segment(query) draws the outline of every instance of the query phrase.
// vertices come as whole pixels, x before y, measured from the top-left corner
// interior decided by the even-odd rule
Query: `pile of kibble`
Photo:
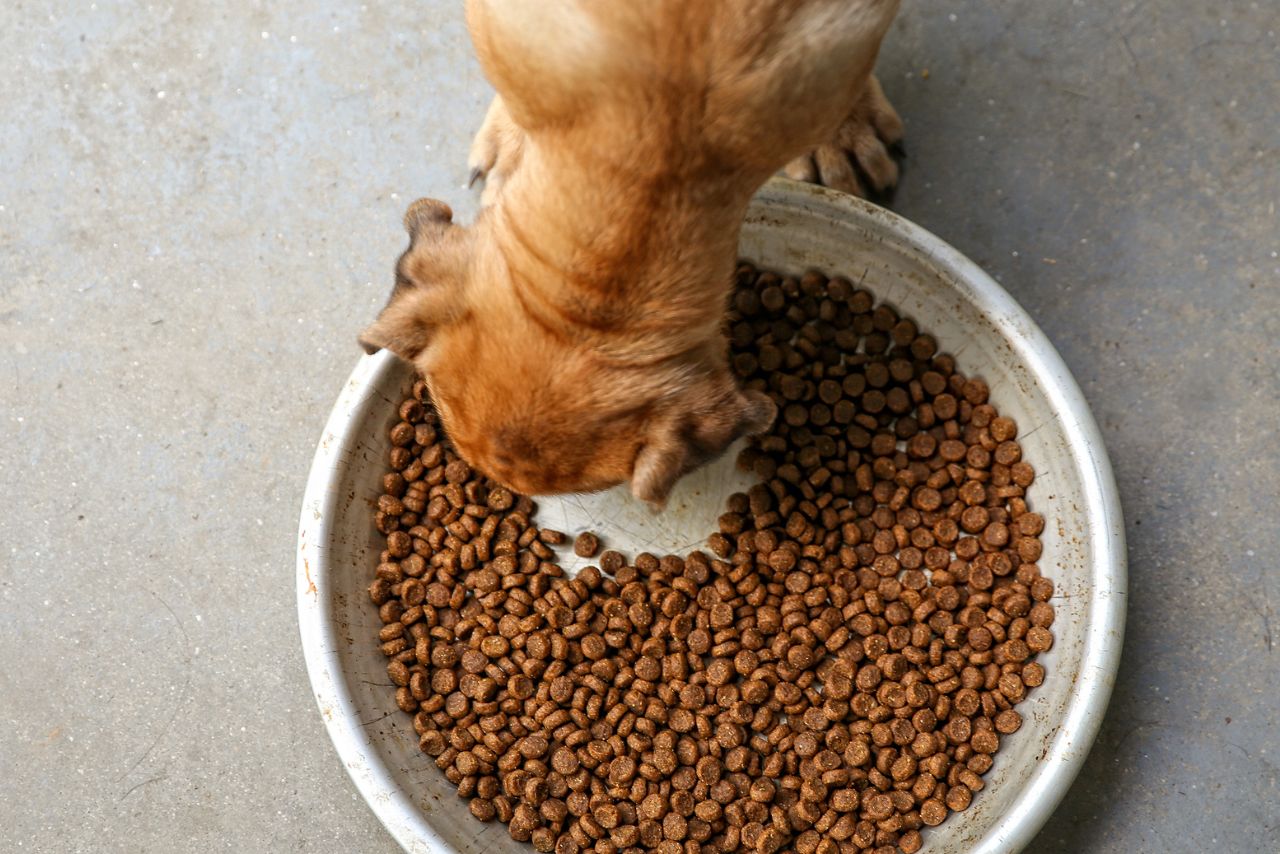
[[[536,526],[534,503],[476,474],[450,449],[420,381],[400,407],[376,521],[387,542],[369,592],[382,620],[380,640],[399,707],[410,716],[421,744],[480,821],[506,823],[512,837],[543,852],[607,854],[729,852],[916,852],[923,829],[970,805],[1001,742],[1022,724],[1015,705],[1046,676],[1034,656],[1052,645],[1052,582],[1039,573],[1043,519],[1025,504],[1034,469],[1022,459],[1014,421],[996,414],[982,380],[965,378],[917,325],[842,278],[777,276],[742,265],[729,322],[735,369],[746,386],[766,390],[779,403],[779,421],[738,460],[761,481],[745,494],[733,494],[706,551],[660,556],[604,551],[595,565],[568,579],[556,561],[566,535]],[[579,537],[575,551],[591,558],[600,544],[591,534]]]

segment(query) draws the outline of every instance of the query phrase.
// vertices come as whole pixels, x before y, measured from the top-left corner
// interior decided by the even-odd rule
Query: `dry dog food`
[[[575,539],[574,546],[574,552],[579,556],[585,558],[590,558],[594,557],[599,553],[600,543],[598,536],[591,532],[583,532]]]
[[[603,552],[595,565],[568,579],[555,560],[566,535],[536,526],[533,502],[479,476],[450,450],[420,381],[400,407],[376,519],[387,540],[369,592],[383,623],[379,638],[398,706],[411,717],[421,744],[480,821],[507,823],[510,835],[542,852],[602,854],[795,851],[804,854],[917,852],[923,831],[971,805],[1002,741],[1022,725],[1016,705],[1046,677],[1035,656],[1053,644],[1053,585],[1038,569],[1044,520],[1025,501],[1035,471],[1022,457],[1015,423],[990,406],[985,382],[965,377],[912,322],[840,277],[781,277],[742,265],[730,325],[734,367],[745,385],[772,393],[781,410],[775,427],[743,452],[739,462],[760,479],[747,493],[732,495],[706,550],[678,556]],[[578,555],[595,556],[600,540],[586,533],[573,542]]]

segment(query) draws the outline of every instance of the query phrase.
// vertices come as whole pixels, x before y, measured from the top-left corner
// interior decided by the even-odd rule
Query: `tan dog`
[[[587,0],[468,0],[468,22],[482,65],[498,92],[472,151],[474,175],[485,177],[484,209],[470,229],[454,225],[446,204],[420,199],[405,215],[411,246],[400,260],[392,299],[361,340],[370,351],[387,347],[422,371],[455,447],[479,470],[525,494],[592,491],[630,480],[633,495],[660,506],[681,475],[724,451],[736,438],[768,429],[777,408],[767,395],[739,390],[728,365],[723,323],[742,220],[750,197],[768,177],[786,165],[788,173],[857,192],[856,164],[878,190],[896,182],[897,168],[885,146],[901,137],[901,124],[871,73],[881,40],[896,11],[897,0],[790,0],[595,2]]]

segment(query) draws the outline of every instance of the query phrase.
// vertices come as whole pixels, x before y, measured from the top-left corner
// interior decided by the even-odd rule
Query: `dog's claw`
[[[480,168],[473,168],[470,174],[467,186],[469,189],[473,187],[479,179],[480,180],[484,175],[484,171]]]

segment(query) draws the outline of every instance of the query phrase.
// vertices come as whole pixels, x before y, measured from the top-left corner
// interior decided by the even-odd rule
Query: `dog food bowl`
[[[1027,845],[1063,797],[1090,750],[1112,689],[1121,648],[1126,596],[1126,566],[1121,511],[1103,441],[1080,391],[1053,346],[1012,298],[975,265],[931,234],[889,212],[838,192],[778,179],[756,196],[742,231],[740,254],[769,269],[798,274],[812,267],[859,281],[936,336],[966,374],[987,379],[994,405],[1017,421],[1023,453],[1038,471],[1028,502],[1047,519],[1040,566],[1055,582],[1055,645],[1040,657],[1048,677],[1019,707],[1025,724],[1004,740],[983,788],[969,808],[926,832],[924,851],[934,854],[1007,854]],[[327,420],[309,477],[299,529],[297,589],[301,635],[312,687],[331,738],[354,783],[387,829],[407,852],[525,854],[533,849],[511,840],[504,825],[478,823],[429,757],[420,753],[410,719],[398,710],[375,635],[381,624],[366,592],[382,545],[372,522],[398,402],[412,384],[411,369],[387,352],[361,359]],[[571,534],[590,529],[623,553],[677,553],[704,546],[729,493],[751,485],[729,455],[682,481],[664,513],[657,516],[631,499],[625,486],[606,493],[539,499],[539,523]],[[562,564],[571,572],[582,562],[566,551]]]

